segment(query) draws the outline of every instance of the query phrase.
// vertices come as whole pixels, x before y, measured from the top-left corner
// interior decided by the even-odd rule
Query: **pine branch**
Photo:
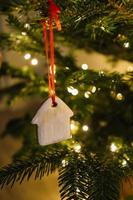
[[[79,156],[79,155],[72,152],[66,159],[66,166],[63,166],[59,171],[59,186],[61,187],[60,192],[61,196],[61,200],[65,199],[68,200],[73,200],[71,199],[79,200],[86,199],[86,196],[88,196],[87,190],[88,184],[88,180],[89,178],[87,173],[86,172],[86,165],[84,157],[83,158]]]
[[[35,156],[27,158],[29,159],[23,160],[19,160],[15,162],[14,163],[2,168],[0,171],[0,185],[2,189],[5,185],[9,185],[13,186],[15,182],[17,182],[22,183],[25,179],[29,180],[33,173],[35,178],[36,179],[40,179],[45,175],[47,176],[55,171],[59,166],[63,157],[64,157],[64,152],[55,150],[54,150],[50,152],[47,151],[42,154],[43,155],[39,154],[38,156],[34,157]]]
[[[62,22],[63,28],[63,33],[62,35],[65,39],[65,41],[70,42],[74,46],[87,49],[85,50],[93,49],[104,54],[109,55],[113,55],[117,59],[126,59],[132,61],[132,38],[133,34],[132,31],[133,23],[132,4],[131,0],[127,2],[126,0],[116,1],[104,1],[102,2],[98,0],[93,2],[88,0],[84,1],[79,0],[77,1],[69,0],[61,2],[56,0],[56,3],[60,6],[62,15],[60,17]],[[29,2],[25,1],[20,3],[19,2],[17,7],[16,4],[17,0],[13,0],[11,5],[14,9],[18,8],[18,13],[25,17],[20,19],[19,20],[17,15],[15,16],[12,12],[8,12],[10,26],[17,28],[17,30],[26,32],[27,36],[17,38],[15,35],[9,40],[16,45],[12,45],[12,48],[18,51],[23,51],[25,50],[38,52],[43,52],[43,41],[40,39],[42,34],[41,27],[39,21],[42,16],[47,18],[48,14],[48,8],[47,1],[38,0],[33,0]],[[24,27],[25,23],[29,23],[31,27],[29,30]],[[126,48],[125,49],[124,44],[128,42],[130,47]],[[32,11],[34,15],[30,15],[30,11]],[[4,40],[6,45],[8,42]],[[24,21],[21,19],[25,19]]]
[[[119,164],[118,160],[114,162],[113,162],[109,159],[101,159],[96,157],[92,155],[92,156],[88,155],[88,151],[86,156],[80,155],[73,153],[66,158],[66,165],[60,169],[59,180],[59,186],[61,187],[60,191],[61,195],[61,199],[71,200],[75,199],[80,200],[84,199],[93,200],[119,200],[121,180],[125,177],[125,175],[122,168]]]

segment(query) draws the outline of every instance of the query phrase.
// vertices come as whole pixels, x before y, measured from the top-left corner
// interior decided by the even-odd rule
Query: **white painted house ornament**
[[[68,139],[72,137],[70,131],[70,117],[74,116],[73,115],[73,113],[71,109],[58,97],[56,97],[57,106],[53,107],[51,105],[51,98],[49,98],[45,101],[37,112],[32,121],[32,124],[37,124],[38,128],[38,140],[40,145],[46,145],[55,143]]]

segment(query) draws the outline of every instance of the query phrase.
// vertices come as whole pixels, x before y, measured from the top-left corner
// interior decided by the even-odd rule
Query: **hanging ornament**
[[[37,124],[38,128],[38,140],[40,145],[46,145],[58,142],[66,139],[71,138],[70,129],[70,119],[73,115],[72,111],[60,98],[56,96],[55,91],[55,79],[54,72],[55,74],[54,55],[54,44],[53,23],[53,19],[59,32],[60,30],[61,32],[61,24],[59,18],[60,9],[59,8],[53,1],[54,0],[48,0],[49,6],[49,19],[48,23],[44,20],[45,19],[41,20],[43,27],[43,33],[45,45],[46,61],[46,63],[48,67],[48,76],[49,92],[50,98],[49,98],[45,101],[37,112],[32,121],[32,124]],[[48,43],[47,30],[47,23],[49,26],[49,37],[50,41]],[[50,47],[50,63],[49,60],[49,45]]]

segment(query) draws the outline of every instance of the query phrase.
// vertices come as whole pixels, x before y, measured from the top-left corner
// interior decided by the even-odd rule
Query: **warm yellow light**
[[[70,126],[71,128],[71,130],[75,130],[77,126],[76,125],[74,122],[75,121],[72,121]]]
[[[64,160],[62,160],[62,167],[66,167],[64,166],[68,165],[68,160],[67,162],[64,158]]]
[[[122,161],[122,165],[124,168],[127,164],[127,161],[125,160]]]
[[[113,152],[115,152],[119,149],[118,148],[115,144],[116,143],[112,143],[110,147],[110,150]]]
[[[105,31],[105,27],[103,26],[101,26],[101,28],[104,32]]]
[[[130,43],[128,42],[126,42],[122,45],[126,48],[129,48],[130,47]]]
[[[80,153],[81,149],[81,145],[79,144],[75,144],[74,147],[74,151],[78,153]]]
[[[79,187],[78,189],[77,187],[76,192],[79,193],[80,191]]]
[[[91,90],[92,93],[95,93],[97,88],[95,87],[97,86],[93,86]]]
[[[99,71],[99,75],[104,75],[104,71],[100,70],[102,71]]]
[[[72,86],[68,86],[70,87],[67,87],[67,91],[70,93],[72,93],[72,92],[74,88]]]
[[[25,36],[27,35],[26,32],[21,32],[22,35]]]
[[[35,58],[34,57],[31,61],[32,66],[33,65],[37,65],[38,64],[38,60]]]
[[[89,98],[91,94],[91,92],[90,91],[86,91],[84,94],[85,99],[86,98]]]
[[[79,91],[78,90],[74,88],[72,92],[73,97],[74,96],[78,95]]]
[[[82,64],[81,68],[84,70],[87,70],[88,69],[88,65],[86,64]]]
[[[79,91],[75,88],[71,86],[69,86],[68,88],[67,86],[67,91],[73,95],[74,96],[78,95]]]
[[[89,129],[88,125],[83,125],[82,130],[85,132],[89,130]]]
[[[71,120],[71,126],[70,124],[71,132],[74,134],[78,131],[79,127],[79,122],[77,121]]]
[[[133,66],[129,66],[127,69],[128,72],[133,72]]]
[[[124,96],[120,93],[119,92],[116,96],[116,99],[119,100],[119,101],[124,99]]]
[[[28,29],[30,28],[30,25],[27,23],[23,26]]]
[[[27,60],[31,58],[31,54],[28,53],[24,55],[24,59]]]

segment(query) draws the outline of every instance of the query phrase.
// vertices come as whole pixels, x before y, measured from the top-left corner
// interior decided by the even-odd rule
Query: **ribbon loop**
[[[57,104],[55,98],[55,77],[54,72],[55,74],[54,56],[54,41],[53,26],[52,22],[54,18],[54,20],[56,25],[59,32],[61,29],[61,24],[59,18],[60,9],[59,8],[53,1],[54,0],[48,0],[49,6],[49,33],[50,41],[48,44],[47,29],[46,22],[45,20],[41,20],[43,27],[43,34],[45,46],[46,59],[46,63],[48,67],[48,77],[49,89],[49,93],[51,97],[52,102],[52,106],[57,106]],[[50,46],[50,64],[49,61],[49,44]]]

